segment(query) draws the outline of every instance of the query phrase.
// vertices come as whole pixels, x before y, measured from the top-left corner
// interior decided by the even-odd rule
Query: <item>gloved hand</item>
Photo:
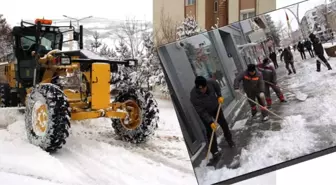
[[[213,130],[216,130],[217,129],[217,125],[215,123],[211,123],[211,125],[210,125]]]
[[[221,95],[221,97],[218,97],[218,102],[219,104],[223,104],[224,103],[224,99]]]
[[[263,99],[265,98],[265,95],[262,91],[259,95],[260,98]]]

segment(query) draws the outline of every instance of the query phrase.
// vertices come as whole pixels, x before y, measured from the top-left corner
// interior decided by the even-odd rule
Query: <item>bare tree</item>
[[[98,48],[102,45],[102,42],[100,40],[100,35],[96,30],[93,35],[93,39],[94,39],[92,43],[91,44],[91,48],[96,52],[98,52]]]
[[[330,23],[329,25],[328,15],[329,13],[327,4],[323,4],[321,5],[317,7],[316,6],[317,18],[316,25],[314,25],[314,30],[317,31],[321,31],[321,25],[324,25],[325,29],[327,30],[331,28]]]
[[[286,28],[285,27],[284,23],[280,20],[276,22],[276,27],[275,25],[276,29],[277,34],[278,32],[279,37],[282,37],[280,36],[284,37],[288,35],[288,32]]]
[[[118,38],[119,42],[121,42],[130,49],[132,59],[133,58],[137,58],[139,54],[141,54],[144,52],[145,48],[143,44],[143,38],[145,33],[150,32],[151,28],[150,22],[133,19],[126,19],[126,21],[120,25],[117,29],[116,34]]]
[[[158,46],[166,44],[172,42],[176,41],[176,31],[178,27],[178,22],[173,20],[171,16],[169,14],[165,13],[164,7],[161,7],[160,21],[158,26],[155,30],[154,36],[155,40],[155,46]]]

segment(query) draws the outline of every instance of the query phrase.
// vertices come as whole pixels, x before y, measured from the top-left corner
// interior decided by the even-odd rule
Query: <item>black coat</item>
[[[307,41],[304,42],[304,45],[307,50],[311,50],[312,48],[312,43],[311,42],[307,40]]]
[[[276,61],[277,57],[276,53],[275,52],[271,52],[269,56],[272,61]]]
[[[283,57],[284,59],[285,62],[289,62],[293,61],[293,56],[292,52],[288,50],[284,50],[281,54],[280,59],[282,60]]]
[[[324,55],[324,49],[322,45],[322,44],[318,38],[315,38],[313,41],[313,46],[315,54],[319,56],[320,55]]]
[[[299,42],[301,43],[298,43],[297,47],[299,52],[304,52],[304,47],[303,43]]]
[[[202,120],[206,123],[210,124],[214,121],[212,116],[210,115],[214,112],[217,111],[219,103],[218,102],[218,97],[221,96],[221,92],[220,85],[214,80],[210,79],[208,80],[207,81],[207,91],[204,95],[198,88],[195,87],[191,90],[190,95],[190,100],[193,105],[194,106],[196,111]]]

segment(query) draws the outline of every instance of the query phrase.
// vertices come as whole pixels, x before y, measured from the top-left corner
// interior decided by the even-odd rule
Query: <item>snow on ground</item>
[[[228,169],[225,167],[216,171],[210,167],[201,167],[195,169],[198,180],[201,185],[207,185],[221,181],[276,164],[307,154],[321,150],[336,145],[336,117],[335,113],[336,107],[336,89],[334,77],[336,76],[336,59],[332,57],[329,61],[334,70],[330,71],[323,65],[320,73],[316,72],[315,58],[302,61],[296,56],[297,61],[296,63],[297,75],[279,77],[280,88],[282,86],[286,97],[294,96],[287,90],[299,90],[308,95],[308,99],[303,102],[291,102],[286,105],[282,105],[283,111],[280,116],[284,116],[286,121],[282,123],[282,129],[279,131],[261,131],[262,135],[255,135],[248,146],[242,150],[240,161],[242,166],[237,169]],[[248,180],[240,184],[269,184],[270,178],[265,176],[261,179]],[[284,65],[281,61],[279,70],[284,70]]]
[[[71,135],[67,140],[66,145],[56,153],[51,155],[36,147],[28,143],[24,128],[23,116],[13,110],[1,110],[0,123],[0,182],[7,185],[16,184],[32,184],[37,185],[42,184],[49,185],[86,185],[97,184],[101,185],[138,184],[154,185],[161,184],[197,184],[192,167],[175,112],[171,102],[162,100],[158,102],[160,107],[160,114],[161,120],[157,134],[147,143],[136,146],[116,139],[109,119],[105,119],[91,120],[72,123]]]

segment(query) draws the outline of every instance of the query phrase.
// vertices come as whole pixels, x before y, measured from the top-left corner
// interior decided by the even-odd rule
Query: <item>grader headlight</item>
[[[62,56],[60,62],[61,65],[71,65],[71,58],[66,56]]]

